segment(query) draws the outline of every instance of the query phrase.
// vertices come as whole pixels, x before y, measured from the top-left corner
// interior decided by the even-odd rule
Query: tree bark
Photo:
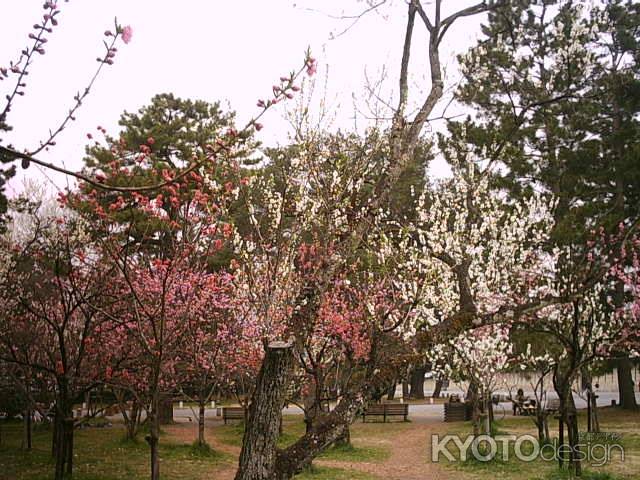
[[[28,451],[32,449],[32,415],[33,411],[28,407],[24,409],[23,426],[23,437],[22,448]]]
[[[64,433],[65,437],[65,445],[66,461],[65,472],[67,476],[71,477],[73,470],[73,461],[74,439],[74,421],[72,417],[67,417],[65,420],[65,429]]]
[[[359,393],[345,394],[333,411],[316,422],[312,429],[291,446],[284,450],[278,452],[274,475],[268,478],[272,480],[288,480],[311,464],[312,460],[320,453],[340,439],[344,437],[349,425],[354,419],[356,415],[371,399],[376,390],[375,385],[370,385]]]
[[[540,397],[536,399],[536,413],[534,421],[537,427],[538,431],[538,439],[540,446],[547,444],[549,440],[548,413],[545,411],[541,401],[540,402]]]
[[[71,476],[73,468],[73,434],[74,424],[71,409],[64,406],[61,410],[56,412],[56,420],[57,424],[54,430],[54,448],[53,448],[55,460],[55,480],[62,480],[65,476]]]
[[[600,433],[600,430],[598,412],[597,401],[595,393],[591,391],[589,396],[589,400],[591,405],[590,411],[591,415],[591,430],[589,431],[596,433]]]
[[[621,409],[630,410],[636,410],[638,406],[635,396],[635,390],[632,375],[632,364],[627,355],[625,357],[618,359],[616,363],[619,394],[619,401]]]
[[[569,440],[569,444],[571,449],[570,454],[570,461],[576,477],[581,477],[581,464],[579,446],[579,432],[577,415],[575,410],[570,410],[567,414],[567,427]],[[571,402],[573,405],[573,400],[571,397]]]
[[[239,459],[239,468],[235,477],[236,480],[273,480],[276,461],[278,436],[286,392],[286,387],[293,358],[292,344],[283,342],[271,342],[267,347],[249,408],[248,419],[244,434],[242,448]]]
[[[346,425],[343,435],[339,438],[337,439],[336,444],[336,445],[347,446],[351,445],[351,441],[350,430],[349,425]]]
[[[128,404],[125,397],[124,392],[120,390],[116,390],[115,393],[118,404],[126,429],[126,440],[132,440],[136,438],[140,424],[142,409],[140,402],[135,397],[131,402],[131,409],[128,411]]]
[[[410,384],[411,388],[410,393],[410,398],[415,399],[425,399],[424,390],[424,377],[427,369],[423,366],[417,366],[412,370],[411,375],[411,380]]]
[[[483,416],[484,430],[484,434],[491,436],[492,410],[491,401],[487,392],[484,392],[482,401],[484,408]]]
[[[59,418],[57,421],[57,427],[55,431],[54,453],[55,459],[55,472],[54,476],[55,480],[63,480],[64,476],[64,470],[66,458],[66,451],[64,437],[63,419]]]
[[[567,426],[567,430],[570,452],[569,457],[570,467],[577,477],[581,475],[581,462],[579,448],[579,430],[575,404],[571,388],[572,382],[578,373],[573,366],[561,373],[559,366],[554,369],[553,384],[560,401],[560,413],[561,421]]]
[[[198,445],[202,447],[206,445],[205,434],[205,403],[200,402],[199,406],[198,427]]]
[[[304,414],[305,432],[309,432],[312,428],[315,421],[322,412],[322,409],[320,403],[320,399],[317,393],[315,388],[311,387],[309,392],[305,396],[303,400],[304,406]]]
[[[397,383],[395,378],[392,383],[389,386],[387,393],[387,399],[389,400],[393,400],[395,397]]]
[[[402,395],[403,399],[405,399],[409,398],[409,383],[405,380],[403,380],[402,383]]]
[[[53,422],[52,434],[51,451],[51,455],[53,459],[57,459],[57,450],[59,447],[59,436],[60,426],[59,415],[56,410],[54,415]]]
[[[129,440],[134,440],[138,433],[140,424],[142,409],[139,403],[134,400],[132,404],[131,413],[127,422],[126,420],[127,438]]]
[[[165,397],[160,400],[157,412],[158,422],[159,425],[163,425],[172,424],[174,420],[173,411],[173,399],[170,397]]]
[[[443,385],[443,380],[439,378],[437,378],[435,383],[434,390],[432,396],[432,398],[440,398]]]
[[[151,402],[151,407],[149,411],[149,417],[150,433],[145,438],[150,447],[151,480],[159,480],[160,476],[159,451],[158,445],[159,441],[160,421],[158,413],[160,404],[157,392]]]

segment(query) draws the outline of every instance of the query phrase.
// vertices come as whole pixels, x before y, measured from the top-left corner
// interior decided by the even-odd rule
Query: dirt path
[[[235,446],[224,443],[219,440],[214,433],[215,427],[218,423],[211,423],[207,422],[205,434],[206,440],[214,451],[224,453],[229,455],[234,459],[230,462],[220,463],[215,470],[208,473],[204,478],[208,479],[225,480],[233,480],[235,476],[237,468],[237,459],[240,453],[240,448]],[[162,427],[173,439],[186,443],[193,443],[197,438],[197,427],[192,423],[179,423],[172,425]]]
[[[370,474],[385,480],[448,480],[454,477],[438,465],[430,462],[431,453],[430,448],[430,435],[438,430],[439,422],[418,418],[401,430],[393,429],[382,437],[376,438],[377,444],[390,451],[390,456],[384,462],[353,462],[317,459],[314,463],[320,466],[334,467],[349,470],[354,470]],[[218,440],[214,433],[216,424],[207,425],[207,440],[214,450],[231,455],[235,459],[239,455],[240,447],[226,444]],[[196,432],[193,424],[177,424],[164,429],[177,440],[187,443],[193,442]],[[220,464],[219,469],[212,473],[217,480],[233,480],[238,465],[234,462]]]
[[[386,480],[447,480],[453,477],[440,466],[430,462],[431,454],[431,434],[435,432],[433,421],[418,419],[405,429],[391,434],[385,439],[384,446],[390,449],[391,453],[390,457],[383,462],[350,462],[321,460],[315,461],[319,465],[329,466],[365,472]]]

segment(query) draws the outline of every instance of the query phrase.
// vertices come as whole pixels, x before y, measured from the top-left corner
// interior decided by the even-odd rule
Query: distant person
[[[518,414],[518,412],[521,408],[521,407],[524,402],[524,392],[522,388],[519,388],[517,392],[515,400],[513,403],[513,414],[514,416]]]

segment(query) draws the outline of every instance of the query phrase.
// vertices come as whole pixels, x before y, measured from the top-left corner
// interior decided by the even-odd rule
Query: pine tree
[[[556,244],[583,246],[591,231],[600,226],[612,232],[621,223],[630,226],[636,224],[640,215],[640,119],[640,73],[639,68],[640,6],[628,0],[609,0],[588,9],[583,2],[522,0],[512,2],[512,8],[490,12],[488,21],[483,27],[484,38],[466,55],[459,57],[464,78],[456,99],[476,111],[476,115],[463,121],[449,123],[450,136],[439,141],[448,160],[472,156],[496,167],[491,169],[496,187],[507,189],[513,196],[525,195],[534,189],[548,192],[558,200],[554,238]],[[636,408],[628,358],[623,351],[618,366],[621,403],[626,408]],[[621,291],[618,302],[624,301]]]

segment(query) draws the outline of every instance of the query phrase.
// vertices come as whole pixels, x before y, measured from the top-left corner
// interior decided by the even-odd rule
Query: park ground
[[[352,427],[352,447],[332,448],[315,461],[312,469],[298,476],[299,480],[459,480],[483,480],[506,478],[516,480],[551,480],[569,478],[559,473],[555,463],[539,460],[531,462],[494,460],[485,463],[474,460],[450,462],[442,456],[438,464],[431,461],[431,435],[452,433],[467,436],[472,429],[469,423],[444,423],[437,417],[415,415],[410,422],[379,423],[375,422],[356,422]],[[241,424],[225,425],[217,418],[207,419],[206,434],[211,450],[195,448],[193,442],[197,434],[195,423],[182,421],[164,427],[161,441],[162,477],[168,480],[232,480],[234,475],[241,443],[243,428]],[[126,442],[122,425],[115,423],[110,427],[77,430],[76,440],[74,480],[140,480],[148,478],[148,451],[142,434],[138,442]],[[584,478],[588,480],[623,480],[640,479],[640,412],[625,412],[610,407],[600,410],[602,431],[620,435],[625,452],[624,462],[617,453],[605,467],[592,467],[587,462]],[[50,478],[53,464],[50,455],[50,431],[36,430],[33,452],[25,452],[20,449],[20,423],[9,423],[2,426],[2,444],[0,448],[0,480],[44,480]],[[497,434],[536,434],[531,418],[507,416],[496,424]],[[300,415],[285,415],[282,445],[292,442],[304,429]],[[551,437],[557,436],[557,431],[552,428]]]

